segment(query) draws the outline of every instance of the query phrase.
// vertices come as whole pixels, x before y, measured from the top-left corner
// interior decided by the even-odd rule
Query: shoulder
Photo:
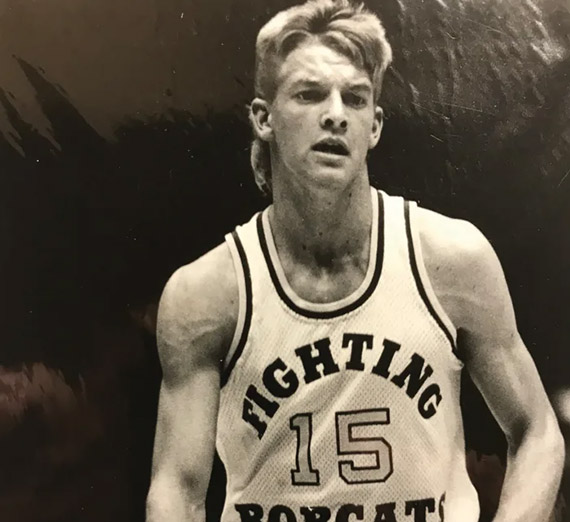
[[[494,252],[489,242],[482,232],[473,224],[465,220],[452,218],[445,215],[417,206],[415,223],[417,227],[425,260],[435,261],[439,264],[444,263],[449,268],[460,270],[470,267],[471,263],[478,264],[488,258],[494,256]]]
[[[195,261],[176,270],[166,284],[159,304],[157,330],[158,347],[163,370],[171,364],[183,366],[185,362],[203,360],[219,361],[223,359],[233,337],[238,315],[239,295],[237,276],[232,256],[227,243],[223,243]]]
[[[507,303],[511,305],[502,268],[493,247],[481,231],[475,226],[467,221],[448,217],[433,211],[418,207],[415,221],[426,272],[438,300],[456,328],[469,328],[470,322],[476,318],[478,312],[483,306],[489,311],[504,310]]]

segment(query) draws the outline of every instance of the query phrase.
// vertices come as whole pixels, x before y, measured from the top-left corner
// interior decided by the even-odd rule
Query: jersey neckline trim
[[[363,304],[373,293],[378,283],[382,269],[384,246],[384,205],[381,192],[371,188],[372,209],[373,213],[368,267],[364,279],[358,288],[348,296],[339,300],[328,303],[314,303],[300,298],[289,285],[280,263],[271,230],[267,210],[257,216],[257,228],[260,244],[272,282],[280,298],[289,309],[302,316],[314,319],[329,319],[349,313]]]

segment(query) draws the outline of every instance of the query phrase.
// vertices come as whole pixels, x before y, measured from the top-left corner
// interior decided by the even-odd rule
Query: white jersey
[[[227,470],[228,482],[222,522],[328,522],[405,522],[477,522],[479,511],[477,497],[466,471],[463,427],[459,402],[461,362],[455,354],[456,330],[436,298],[425,271],[414,219],[416,204],[372,190],[373,218],[368,269],[361,285],[353,294],[336,302],[316,304],[298,297],[288,283],[278,258],[266,209],[226,238],[239,276],[240,306],[237,331],[225,362],[217,427],[217,448]]]

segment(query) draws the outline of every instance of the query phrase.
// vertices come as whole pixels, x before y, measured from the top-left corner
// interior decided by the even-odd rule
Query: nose
[[[345,111],[345,107],[340,93],[331,93],[324,107],[323,113],[321,116],[321,127],[327,130],[337,131],[346,131],[348,123]]]

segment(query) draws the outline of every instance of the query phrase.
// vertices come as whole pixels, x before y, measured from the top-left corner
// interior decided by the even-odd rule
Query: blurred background
[[[224,234],[269,203],[257,193],[249,167],[249,131],[245,107],[251,98],[255,35],[271,15],[295,2],[281,0],[67,0],[33,1],[0,0],[0,519],[4,522],[143,521],[150,469],[160,374],[154,335],[157,299],[170,273],[222,241]],[[394,50],[394,65],[387,73],[382,103],[387,117],[381,142],[370,158],[372,184],[449,215],[471,220],[487,235],[501,258],[515,305],[520,331],[535,361],[567,437],[570,433],[570,232],[570,6],[566,0],[368,0],[367,5],[381,16]],[[505,440],[469,380],[465,379],[463,400],[469,468],[482,500],[482,521],[489,520],[496,506],[504,469]],[[223,469],[216,463],[209,496],[210,519],[214,521],[223,501]]]

